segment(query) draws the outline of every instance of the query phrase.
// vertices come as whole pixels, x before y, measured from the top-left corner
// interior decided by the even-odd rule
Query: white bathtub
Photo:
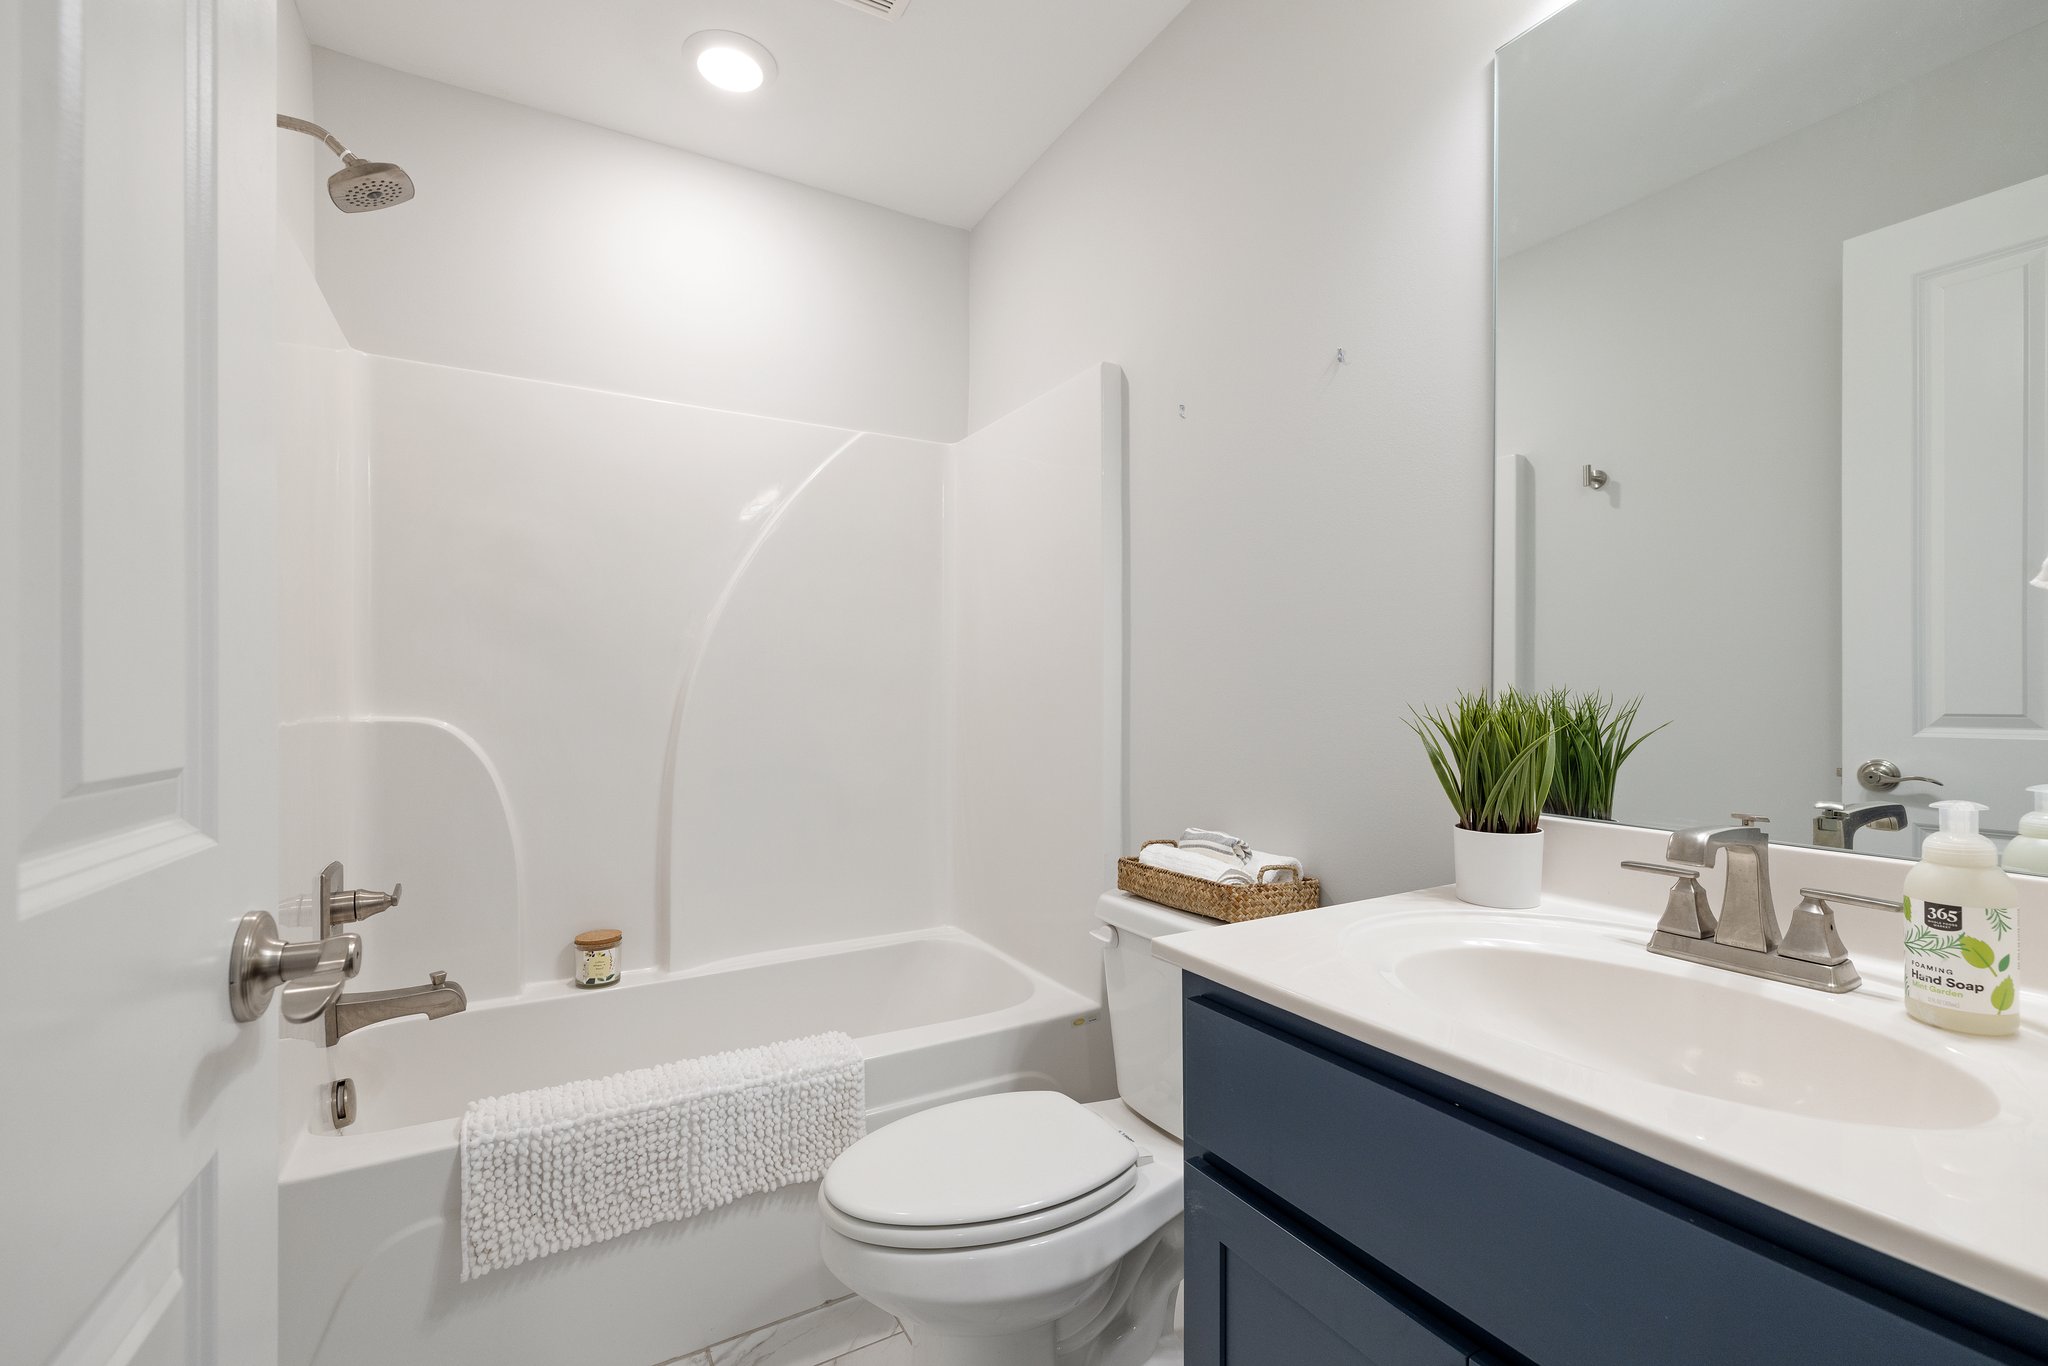
[[[945,1100],[1000,1090],[1049,1087],[1091,1100],[1114,1094],[1106,1024],[1097,1005],[959,931],[944,929],[737,961],[683,974],[629,973],[619,986],[593,991],[548,986],[432,1022],[413,1017],[360,1030],[331,1050],[293,1039],[284,1044],[285,1150],[281,1174],[281,1359],[285,1366],[514,1366],[649,1366],[845,1294],[818,1257],[814,1184],[750,1198],[718,1211],[459,1283],[458,1121],[467,1100],[835,1028],[857,1037],[867,1058],[870,1126]],[[337,1133],[327,1117],[327,1083],[353,1077],[360,1118]]]

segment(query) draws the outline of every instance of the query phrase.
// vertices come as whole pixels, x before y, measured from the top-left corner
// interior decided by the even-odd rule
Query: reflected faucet
[[[1817,812],[1812,824],[1814,845],[1818,847],[1853,849],[1855,833],[1862,829],[1897,831],[1905,828],[1907,817],[1906,807],[1896,802],[1870,802],[1847,806],[1838,801],[1815,802]]]

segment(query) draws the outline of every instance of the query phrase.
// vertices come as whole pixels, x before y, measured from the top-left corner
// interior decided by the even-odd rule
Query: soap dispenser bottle
[[[1941,828],[1924,841],[1921,861],[1906,875],[1904,904],[1905,996],[1908,1013],[1922,1022],[1964,1033],[2001,1036],[2018,1032],[2018,887],[2000,867],[1993,843],[1978,832],[1978,816],[1987,808],[1974,802],[1950,800],[1933,803]]]
[[[2048,875],[2048,783],[2028,788],[2033,800],[2033,809],[2021,818],[2017,836],[2006,845],[2002,864],[2007,871]]]

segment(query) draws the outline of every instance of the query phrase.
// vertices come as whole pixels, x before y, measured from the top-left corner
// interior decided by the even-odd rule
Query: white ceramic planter
[[[1540,902],[1543,859],[1543,832],[1508,834],[1480,832],[1453,826],[1453,843],[1456,892],[1460,899],[1473,904],[1498,909],[1534,909]]]

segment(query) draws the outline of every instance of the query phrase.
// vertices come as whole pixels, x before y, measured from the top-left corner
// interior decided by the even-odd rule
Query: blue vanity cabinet
[[[1188,1202],[1187,1345],[1189,1366],[1463,1366],[1986,1366],[2048,1363],[2048,1323],[1489,1094],[1190,975],[1184,1005]]]
[[[1396,1290],[1369,1277],[1300,1228],[1293,1227],[1198,1168],[1187,1173],[1187,1331],[1189,1360],[1250,1366],[1282,1362],[1290,1366],[1467,1366],[1469,1353]],[[1198,1316],[1192,1309],[1197,1303],[1210,1308]]]

